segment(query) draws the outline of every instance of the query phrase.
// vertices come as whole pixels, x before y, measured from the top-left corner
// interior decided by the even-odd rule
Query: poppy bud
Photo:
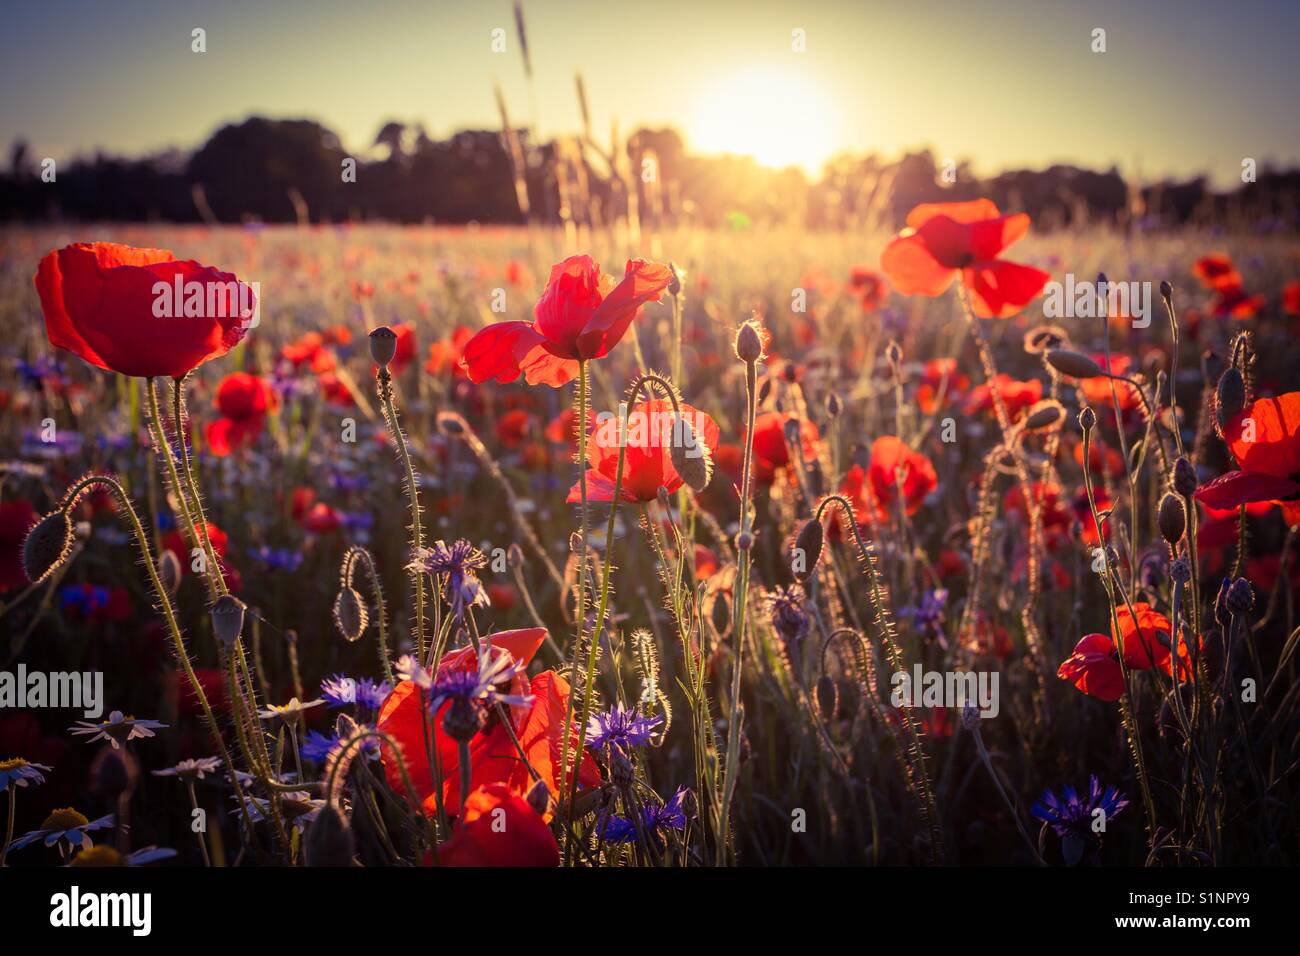
[[[396,355],[397,335],[392,329],[386,326],[381,326],[376,328],[369,333],[370,348],[373,360],[381,367],[387,367]]]
[[[736,535],[735,544],[737,551],[747,551],[751,549],[753,544],[753,534],[750,532],[742,532]]]
[[[1239,370],[1234,367],[1229,367],[1223,373],[1218,382],[1216,390],[1216,419],[1221,430],[1225,428],[1244,408],[1246,400],[1246,393],[1244,380]]]
[[[1254,596],[1252,586],[1246,578],[1237,578],[1228,588],[1226,599],[1226,605],[1229,612],[1235,616],[1247,614],[1252,608],[1254,604]]]
[[[760,405],[765,402],[770,394],[772,386],[772,381],[771,377],[765,377],[759,387],[757,400]]]
[[[1097,421],[1095,411],[1089,406],[1084,406],[1078,416],[1078,421],[1083,430],[1088,431],[1095,427]]]
[[[738,358],[748,364],[756,363],[762,357],[763,351],[762,337],[759,333],[757,323],[751,320],[742,323],[737,332],[734,344],[735,352]]]
[[[834,718],[838,710],[838,690],[835,680],[828,675],[823,675],[818,680],[815,686],[815,696],[819,711],[824,721],[829,721]]]
[[[34,584],[44,581],[68,559],[73,542],[73,526],[65,511],[57,510],[42,518],[31,530],[24,542],[22,554],[23,569],[30,581]]]
[[[1063,421],[1065,414],[1064,407],[1058,402],[1049,399],[1037,403],[1029,410],[1023,422],[1023,427],[1025,431],[1030,433],[1054,430]]]
[[[1162,280],[1159,287],[1161,298],[1167,302],[1171,301],[1173,289],[1171,284],[1166,280]]]
[[[682,290],[682,275],[680,271],[680,267],[675,263],[669,263],[669,267],[671,275],[667,290],[674,297],[680,294]]]
[[[1026,333],[1023,339],[1023,346],[1025,351],[1030,354],[1042,354],[1049,350],[1058,348],[1065,344],[1068,340],[1066,333],[1057,326],[1038,326]]]
[[[812,518],[805,523],[796,536],[795,547],[796,555],[802,554],[804,562],[802,571],[797,571],[796,576],[800,581],[807,582],[813,575],[820,558],[824,543],[824,528],[819,520]]]
[[[710,450],[704,442],[699,439],[688,420],[680,415],[674,415],[672,433],[670,444],[670,457],[674,468],[685,482],[697,492],[703,491],[711,481],[713,466]]]
[[[243,602],[231,595],[225,594],[217,598],[210,611],[214,633],[220,643],[227,647],[232,647],[239,638],[242,631],[246,606]]]
[[[463,435],[465,430],[464,421],[460,415],[453,412],[442,411],[438,413],[435,420],[435,426],[438,432],[446,437],[453,437]]]
[[[526,796],[526,803],[540,816],[544,816],[550,808],[551,796],[547,784],[541,780],[537,780],[529,790]]]
[[[897,366],[902,362],[903,354],[900,344],[895,340],[891,340],[888,345],[886,351],[886,358],[892,366]]]
[[[825,403],[828,414],[833,418],[838,417],[842,410],[842,402],[838,395],[834,392],[829,392],[826,397]]]
[[[159,577],[167,594],[174,595],[178,589],[182,578],[182,571],[179,559],[172,550],[164,550],[158,559],[157,566]]]
[[[1180,457],[1175,461],[1172,484],[1175,492],[1184,498],[1190,498],[1196,490],[1199,484],[1194,465],[1185,457]]]
[[[303,838],[303,850],[306,864],[311,867],[347,867],[352,865],[355,851],[355,843],[350,825],[333,803],[327,803],[318,813]]]
[[[342,635],[348,642],[354,642],[360,639],[368,624],[368,611],[358,592],[351,586],[343,585],[337,595],[333,607],[334,622]]]
[[[1047,350],[1045,357],[1047,364],[1064,375],[1076,378],[1091,378],[1103,375],[1103,371],[1098,363],[1090,357],[1082,353],[1071,350],[1058,348]]]
[[[1186,528],[1186,513],[1182,498],[1172,493],[1166,493],[1159,504],[1157,523],[1160,533],[1168,545],[1172,548],[1181,540]]]

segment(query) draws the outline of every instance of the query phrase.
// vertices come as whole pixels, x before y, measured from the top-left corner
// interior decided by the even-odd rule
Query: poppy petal
[[[608,353],[621,339],[642,305],[659,300],[673,277],[668,266],[640,259],[628,260],[623,280],[607,294],[577,339],[578,352],[585,358],[599,358]]]
[[[931,252],[925,240],[918,233],[906,232],[891,241],[882,253],[880,266],[899,293],[906,295],[938,296],[946,291],[956,277],[957,272],[939,262]]]
[[[1225,430],[1225,440],[1242,469],[1287,478],[1300,475],[1300,392],[1290,392],[1280,396],[1256,400],[1233,419]]]
[[[1274,476],[1263,472],[1239,470],[1222,475],[1199,488],[1195,493],[1195,498],[1209,508],[1218,509],[1232,509],[1244,504],[1263,501],[1268,502],[1294,498],[1300,494],[1300,484],[1290,478]]]
[[[976,263],[964,270],[963,281],[972,294],[974,312],[984,318],[1008,318],[1018,313],[1039,294],[1050,277],[1048,273],[1034,267],[1002,260],[990,260]]]

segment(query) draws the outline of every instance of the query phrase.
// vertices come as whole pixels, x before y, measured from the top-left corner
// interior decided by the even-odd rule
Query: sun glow
[[[826,92],[802,74],[791,71],[756,69],[733,74],[700,93],[688,131],[692,148],[705,153],[731,153],[751,156],[763,166],[778,168],[797,165],[815,176],[839,145],[839,116]]]

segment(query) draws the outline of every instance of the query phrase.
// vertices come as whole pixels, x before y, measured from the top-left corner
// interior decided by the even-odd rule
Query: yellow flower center
[[[12,758],[0,762],[0,771],[5,771],[20,768],[26,766],[28,762],[22,758]]]
[[[73,808],[61,808],[53,811],[43,822],[41,829],[48,830],[66,830],[81,827],[88,824],[88,818]]]
[[[71,866],[94,867],[113,867],[126,865],[123,856],[113,847],[105,845],[97,845],[77,854],[70,863]]]

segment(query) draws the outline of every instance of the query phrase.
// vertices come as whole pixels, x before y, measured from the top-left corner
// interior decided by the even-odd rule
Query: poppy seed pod
[[[1095,427],[1097,421],[1095,411],[1089,406],[1084,406],[1077,417],[1080,425],[1085,431],[1089,431]]]
[[[886,351],[886,355],[887,359],[891,365],[896,367],[901,363],[903,356],[902,348],[896,340],[891,340],[888,345]]]
[[[815,696],[819,712],[824,721],[829,721],[833,719],[838,711],[838,690],[835,680],[828,675],[822,675],[815,684]]]
[[[735,338],[734,346],[737,357],[748,364],[756,363],[762,356],[763,352],[762,338],[759,333],[757,325],[752,321],[748,321],[740,325]]]
[[[1171,300],[1173,291],[1172,285],[1166,280],[1162,280],[1159,287],[1160,294],[1163,300],[1167,302]]]
[[[354,642],[360,639],[368,624],[368,611],[358,592],[351,586],[343,585],[337,595],[333,607],[333,615],[336,626],[347,641]]]
[[[1184,498],[1189,499],[1195,492],[1199,484],[1194,465],[1185,457],[1180,457],[1174,463],[1172,484],[1175,492]]]
[[[218,597],[210,611],[214,633],[220,643],[227,647],[232,647],[239,638],[243,628],[246,605],[233,595],[225,594]]]
[[[709,484],[712,478],[713,464],[710,451],[707,445],[699,439],[689,421],[680,415],[674,415],[670,443],[670,456],[673,467],[687,484],[697,492],[703,491]]]
[[[435,426],[438,432],[447,437],[453,437],[465,434],[464,421],[461,416],[455,413],[443,411],[438,413],[435,419]]]
[[[1244,408],[1246,401],[1246,393],[1244,380],[1239,370],[1234,367],[1228,367],[1220,377],[1216,389],[1216,418],[1220,429],[1224,429]]]
[[[182,570],[179,559],[172,550],[164,550],[158,559],[157,566],[159,576],[164,588],[169,595],[175,595],[179,587],[182,577]]]
[[[306,864],[311,867],[346,867],[352,865],[355,852],[355,843],[350,825],[340,811],[331,803],[327,803],[318,813],[303,838],[303,851]]]
[[[34,585],[45,580],[67,560],[73,543],[73,525],[63,510],[56,510],[43,518],[32,528],[24,542],[22,553],[23,570]]]
[[[824,543],[824,530],[820,520],[814,517],[806,522],[796,537],[795,546],[795,556],[804,558],[802,569],[794,572],[799,581],[807,582],[813,575],[820,558]]]
[[[392,329],[386,326],[381,326],[376,328],[369,333],[370,348],[373,360],[382,367],[387,367],[396,355],[397,335]]]
[[[1180,556],[1175,560],[1170,563],[1169,572],[1170,577],[1174,582],[1185,585],[1191,578],[1190,562],[1184,557]]]
[[[825,401],[827,413],[830,417],[835,418],[839,416],[842,410],[842,401],[836,392],[829,392],[826,397]]]
[[[1032,433],[1052,430],[1058,427],[1064,419],[1065,413],[1064,407],[1058,402],[1048,399],[1035,404],[1028,412],[1023,422],[1023,430]]]
[[[1045,361],[1054,369],[1064,375],[1076,378],[1091,378],[1103,375],[1103,371],[1098,363],[1090,357],[1082,353],[1071,350],[1058,348],[1048,350],[1045,355]]]
[[[1159,530],[1166,543],[1172,548],[1181,540],[1186,529],[1186,512],[1182,499],[1174,493],[1166,493],[1159,504],[1157,523]]]

